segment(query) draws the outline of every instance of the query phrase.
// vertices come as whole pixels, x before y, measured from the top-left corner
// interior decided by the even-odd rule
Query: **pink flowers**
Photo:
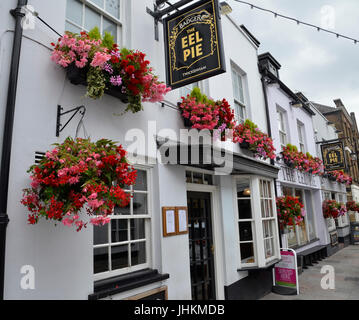
[[[90,65],[93,67],[103,67],[105,63],[111,59],[111,55],[107,54],[108,53],[97,51],[99,52],[96,52]]]
[[[82,211],[93,217],[89,222],[98,225],[106,224],[110,221],[107,215],[112,214],[115,206],[124,207],[129,204],[131,195],[123,190],[121,186],[125,185],[129,186],[135,184],[136,172],[128,163],[126,157],[126,151],[120,146],[116,146],[112,141],[103,139],[93,143],[86,139],[75,139],[67,138],[63,144],[59,144],[53,151],[47,153],[38,165],[34,165],[30,168],[31,188],[24,190],[24,195],[21,202],[29,211],[28,220],[29,224],[36,224],[40,218],[57,221],[68,227],[75,226],[78,232],[88,224],[79,218]]]
[[[336,171],[329,172],[329,176],[330,175],[335,178],[337,182],[341,183],[345,184],[344,183],[348,186],[350,186],[352,183],[352,177],[348,176],[350,175],[345,174],[343,170],[338,171],[337,169]]]
[[[324,168],[322,160],[317,157],[314,157],[308,153],[304,154],[304,153],[298,151],[297,147],[289,144],[285,148],[284,146],[281,153],[283,157],[284,162],[289,166],[291,166],[300,171],[321,175],[324,173]]]

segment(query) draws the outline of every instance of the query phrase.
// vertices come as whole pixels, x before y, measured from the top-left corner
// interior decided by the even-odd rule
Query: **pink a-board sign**
[[[281,249],[281,261],[275,265],[274,276],[275,274],[275,284],[278,286],[286,287],[295,289],[296,288],[299,293],[298,273],[297,264],[297,259],[295,251],[291,249]]]

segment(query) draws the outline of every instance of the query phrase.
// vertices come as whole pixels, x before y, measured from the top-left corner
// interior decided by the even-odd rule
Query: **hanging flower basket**
[[[281,230],[287,229],[293,226],[299,225],[303,222],[303,218],[306,214],[304,209],[304,205],[301,203],[297,197],[288,196],[284,196],[276,199],[278,219],[279,219]]]
[[[66,67],[66,71],[67,77],[73,85],[82,85],[86,86],[88,85],[87,80],[87,69],[80,69],[76,67],[74,63],[73,63]],[[115,87],[111,85],[109,85],[104,91],[104,93],[117,98],[121,100],[124,104],[129,102],[128,96],[126,93],[122,93],[126,90],[123,85]]]
[[[21,202],[30,212],[28,216],[28,223],[34,225],[41,219],[51,220],[69,227],[74,226],[78,232],[89,223],[82,216],[86,211],[92,225],[103,225],[110,222],[108,215],[112,214],[115,206],[124,207],[129,204],[131,194],[125,193],[124,188],[134,184],[136,177],[136,171],[127,163],[126,152],[121,146],[117,146],[110,140],[103,139],[94,143],[87,139],[76,139],[68,138],[61,144],[55,144],[55,148],[47,153],[40,163],[30,167],[31,188],[25,189],[23,198]]]
[[[332,218],[336,219],[337,218],[340,216],[345,215],[345,214],[347,211],[347,206],[343,203],[339,203],[335,200],[324,200],[322,204],[323,215],[325,219]]]
[[[93,99],[100,99],[105,93],[116,97],[128,104],[126,111],[131,111],[135,113],[143,110],[142,102],[158,102],[163,100],[165,96],[171,89],[157,79],[159,78],[153,74],[149,61],[145,59],[145,54],[137,50],[130,50],[125,48],[119,49],[111,34],[107,33],[102,37],[97,26],[88,33],[83,32],[79,35],[67,31],[63,37],[59,38],[57,44],[53,43],[54,48],[51,58],[55,63],[66,69],[68,76],[72,84],[81,84],[87,86],[87,96]]]

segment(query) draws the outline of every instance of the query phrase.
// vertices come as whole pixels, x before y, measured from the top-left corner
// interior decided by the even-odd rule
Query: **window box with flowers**
[[[108,215],[111,215],[115,207],[127,207],[132,196],[124,191],[124,187],[135,184],[136,172],[127,162],[125,150],[110,140],[103,139],[94,143],[87,139],[76,139],[68,138],[61,144],[56,144],[53,150],[47,152],[45,156],[39,163],[30,167],[31,188],[25,189],[23,198],[21,202],[30,212],[28,216],[28,223],[34,225],[41,219],[51,220],[69,227],[75,227],[78,232],[87,225],[89,221],[94,226],[104,225],[110,222]],[[81,216],[84,212],[90,217],[88,222]]]
[[[299,170],[299,171],[309,173],[315,175],[324,175],[324,168],[322,160],[317,157],[313,157],[310,153],[299,152],[297,147],[288,143],[282,150],[281,155],[284,162],[288,167]]]
[[[51,58],[55,63],[65,68],[69,79],[75,85],[81,84],[87,86],[87,96],[94,99],[99,99],[106,93],[121,99],[123,102],[128,103],[126,110],[135,113],[143,110],[142,102],[156,102],[164,100],[164,95],[171,90],[166,85],[158,80],[158,77],[153,74],[153,69],[149,66],[150,62],[145,59],[145,54],[136,50],[130,50],[125,48],[119,49],[111,34],[107,33],[102,37],[97,27],[88,32],[81,32],[80,35],[68,32],[58,40],[57,44],[53,43],[54,48]]]
[[[331,181],[335,181],[339,183],[345,184],[348,186],[350,186],[352,183],[352,178],[347,174],[345,174],[343,170],[335,170],[337,171],[333,171],[329,172],[329,178]]]
[[[242,124],[237,124],[233,110],[225,99],[217,101],[208,98],[202,94],[199,88],[194,88],[190,95],[186,97],[182,97],[182,101],[179,105],[180,110],[186,127],[201,130],[209,130],[215,138],[219,136],[223,142],[231,131],[232,142],[239,143],[241,147],[252,151],[255,157],[266,159],[273,159],[276,157],[272,139],[266,134],[260,131],[256,125],[248,119]]]
[[[345,215],[347,211],[346,205],[343,203],[338,202],[335,200],[324,200],[322,206],[323,211],[323,215],[325,219],[329,219],[331,218],[336,219],[341,216]]]

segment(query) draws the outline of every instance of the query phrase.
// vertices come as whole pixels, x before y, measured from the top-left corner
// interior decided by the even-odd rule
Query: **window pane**
[[[103,9],[104,7],[104,0],[90,0],[90,1],[98,6]]]
[[[97,248],[95,249],[94,250],[94,271],[95,275],[97,273],[105,272],[109,270],[108,263],[109,258],[108,255],[108,248]]]
[[[265,241],[265,255],[266,259],[267,259],[273,256],[274,254],[274,246],[273,239],[268,239],[266,240]]]
[[[120,17],[120,0],[105,0],[106,2],[106,11],[115,17],[119,19]]]
[[[131,240],[134,240],[145,239],[145,219],[131,219],[130,223],[131,227],[130,231],[131,235]]]
[[[198,184],[203,184],[203,174],[201,173],[193,172],[193,183]]]
[[[304,244],[308,242],[308,238],[306,228],[306,222],[305,219],[299,227],[298,225],[298,230],[300,242],[300,244]]]
[[[147,201],[147,194],[143,194],[135,193],[133,199],[133,214],[136,215],[148,214]]]
[[[129,266],[128,257],[128,245],[126,244],[127,245],[112,246],[111,249],[112,269],[113,270],[127,267]]]
[[[111,242],[114,243],[125,241],[129,240],[128,239],[128,220],[126,219],[112,219],[111,224]]]
[[[308,223],[309,233],[309,239],[311,240],[315,238],[316,238],[315,225],[314,216],[314,212],[312,204],[312,195],[311,191],[307,190],[305,191],[306,207],[306,223]]]
[[[113,35],[114,39],[114,40],[117,44],[117,24],[116,24],[105,18],[103,18],[103,34],[105,34],[105,32],[108,32]]]
[[[68,22],[66,22],[65,25],[65,31],[69,31],[70,32],[79,34],[81,31],[81,29]]]
[[[294,247],[292,246],[298,245],[296,233],[296,228],[294,227],[288,227],[289,233],[287,235],[288,239],[288,243],[289,247]]]
[[[136,182],[134,186],[134,190],[145,191],[147,191],[147,172],[142,170],[137,170],[137,175]]]
[[[251,241],[253,240],[252,229],[252,223],[250,222],[241,222],[239,223],[239,227],[240,241],[242,242],[247,241]]]
[[[213,185],[213,180],[211,175],[205,174],[204,177],[204,184],[207,185]]]
[[[251,207],[251,203],[250,199],[246,200],[241,200],[238,200],[238,212],[239,216],[238,219],[251,219],[252,217]]]
[[[293,196],[293,189],[288,187],[282,187],[282,192],[284,196]]]
[[[101,25],[101,18],[100,14],[97,13],[88,7],[86,7],[85,10],[85,29],[89,31],[95,27],[97,26],[99,29],[100,31]]]
[[[272,237],[274,236],[273,231],[273,221],[263,221],[263,237],[266,238]]]
[[[250,198],[251,194],[250,184],[250,180],[248,179],[244,179],[242,180],[237,180],[237,197],[240,198]]]
[[[146,263],[146,243],[144,242],[139,242],[141,243],[137,243],[131,244],[131,264],[132,266],[140,264]]]
[[[241,262],[244,263],[255,263],[253,244],[254,243],[244,243],[240,244]]]
[[[119,207],[117,205],[114,209],[114,215],[129,215],[131,214],[130,203],[125,207]]]
[[[94,226],[93,236],[93,241],[94,245],[104,244],[108,243],[108,225],[104,225],[106,226]]]
[[[66,18],[79,25],[82,26],[82,17],[83,9],[82,11],[83,5],[80,1],[76,0],[67,0],[66,14]]]

